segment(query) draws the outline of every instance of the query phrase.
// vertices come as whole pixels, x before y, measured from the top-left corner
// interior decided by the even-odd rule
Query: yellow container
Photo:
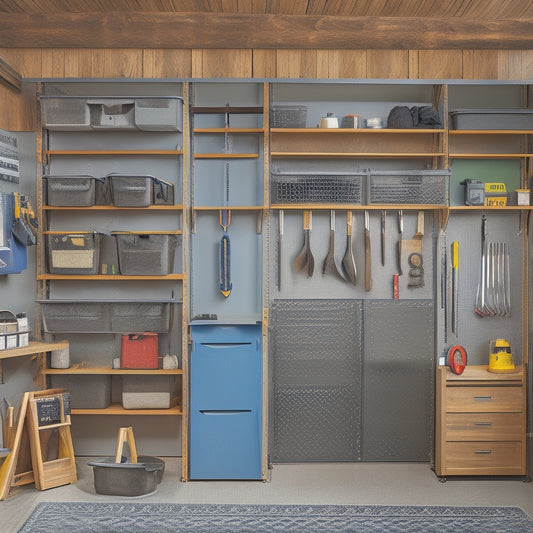
[[[509,342],[503,339],[497,339],[495,340],[491,340],[489,344],[489,360],[488,371],[494,373],[511,373],[516,371],[511,351]]]

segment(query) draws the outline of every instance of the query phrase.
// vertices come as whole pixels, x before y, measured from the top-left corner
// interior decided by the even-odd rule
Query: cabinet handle
[[[206,415],[231,415],[243,413],[250,413],[253,411],[250,409],[237,409],[235,410],[199,410],[200,413]]]
[[[493,424],[490,422],[474,422],[474,425],[477,426],[490,426]]]
[[[490,450],[475,450],[474,453],[480,455],[488,455],[492,453],[492,451]]]
[[[490,401],[492,400],[492,396],[474,396],[474,400],[477,401]]]
[[[252,344],[251,342],[212,342],[210,343],[201,343],[201,345],[210,348],[227,348],[243,346],[248,346]]]

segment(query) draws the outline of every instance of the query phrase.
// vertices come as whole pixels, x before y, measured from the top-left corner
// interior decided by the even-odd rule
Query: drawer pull
[[[480,455],[488,455],[492,453],[492,451],[490,450],[475,450],[474,453]]]
[[[250,413],[253,411],[250,409],[244,409],[222,410],[209,410],[205,409],[203,410],[199,410],[200,413],[204,415],[232,415],[246,413]]]
[[[477,426],[492,426],[492,423],[490,422],[474,422],[474,425]]]
[[[492,400],[492,396],[474,396],[474,400],[477,401],[490,401]]]

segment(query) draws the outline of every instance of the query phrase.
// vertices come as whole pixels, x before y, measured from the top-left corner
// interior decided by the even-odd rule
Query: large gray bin
[[[89,111],[85,97],[59,96],[44,96],[40,96],[41,104],[42,121],[45,128],[54,131],[82,131],[91,129]]]
[[[533,129],[533,109],[458,109],[450,113],[453,129],[520,129],[528,130]]]
[[[101,238],[101,234],[91,232],[65,233],[55,233],[47,235],[48,266],[50,274],[77,275],[94,275],[98,273],[99,265],[99,257]]]
[[[95,205],[96,181],[97,178],[87,175],[43,175],[46,184],[47,200],[47,205],[56,206],[89,207]]]
[[[120,207],[146,207],[152,205],[153,185],[154,177],[149,175],[127,175],[114,173],[106,175],[111,187],[111,193],[113,204]]]
[[[180,97],[144,97],[135,99],[135,124],[138,129],[148,131],[182,131],[182,115],[183,99]]]
[[[115,332],[165,332],[169,331],[170,325],[170,302],[153,301],[151,302],[123,302],[111,302],[111,329]]]
[[[88,99],[87,104],[90,115],[90,123],[92,129],[103,129],[124,130],[135,129],[134,115],[135,113],[135,101],[131,98],[105,98],[103,99]]]
[[[112,391],[112,375],[59,375],[50,375],[51,385],[52,388],[60,388],[67,389],[70,393],[70,409],[105,409],[111,405]]]
[[[139,232],[112,232],[117,241],[117,247],[119,258],[119,267],[121,275],[167,275],[173,272],[175,251],[178,241],[178,235],[165,233]]]

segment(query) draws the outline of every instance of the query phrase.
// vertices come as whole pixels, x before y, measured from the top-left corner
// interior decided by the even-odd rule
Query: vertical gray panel
[[[433,303],[429,300],[414,301],[365,301],[364,324],[365,339],[363,403],[363,461],[429,461],[432,445],[434,399],[434,362]]]
[[[338,461],[354,461],[360,459],[361,400],[362,308],[360,300],[276,300],[272,306],[271,323],[273,330],[271,341],[271,457],[273,462]]]

